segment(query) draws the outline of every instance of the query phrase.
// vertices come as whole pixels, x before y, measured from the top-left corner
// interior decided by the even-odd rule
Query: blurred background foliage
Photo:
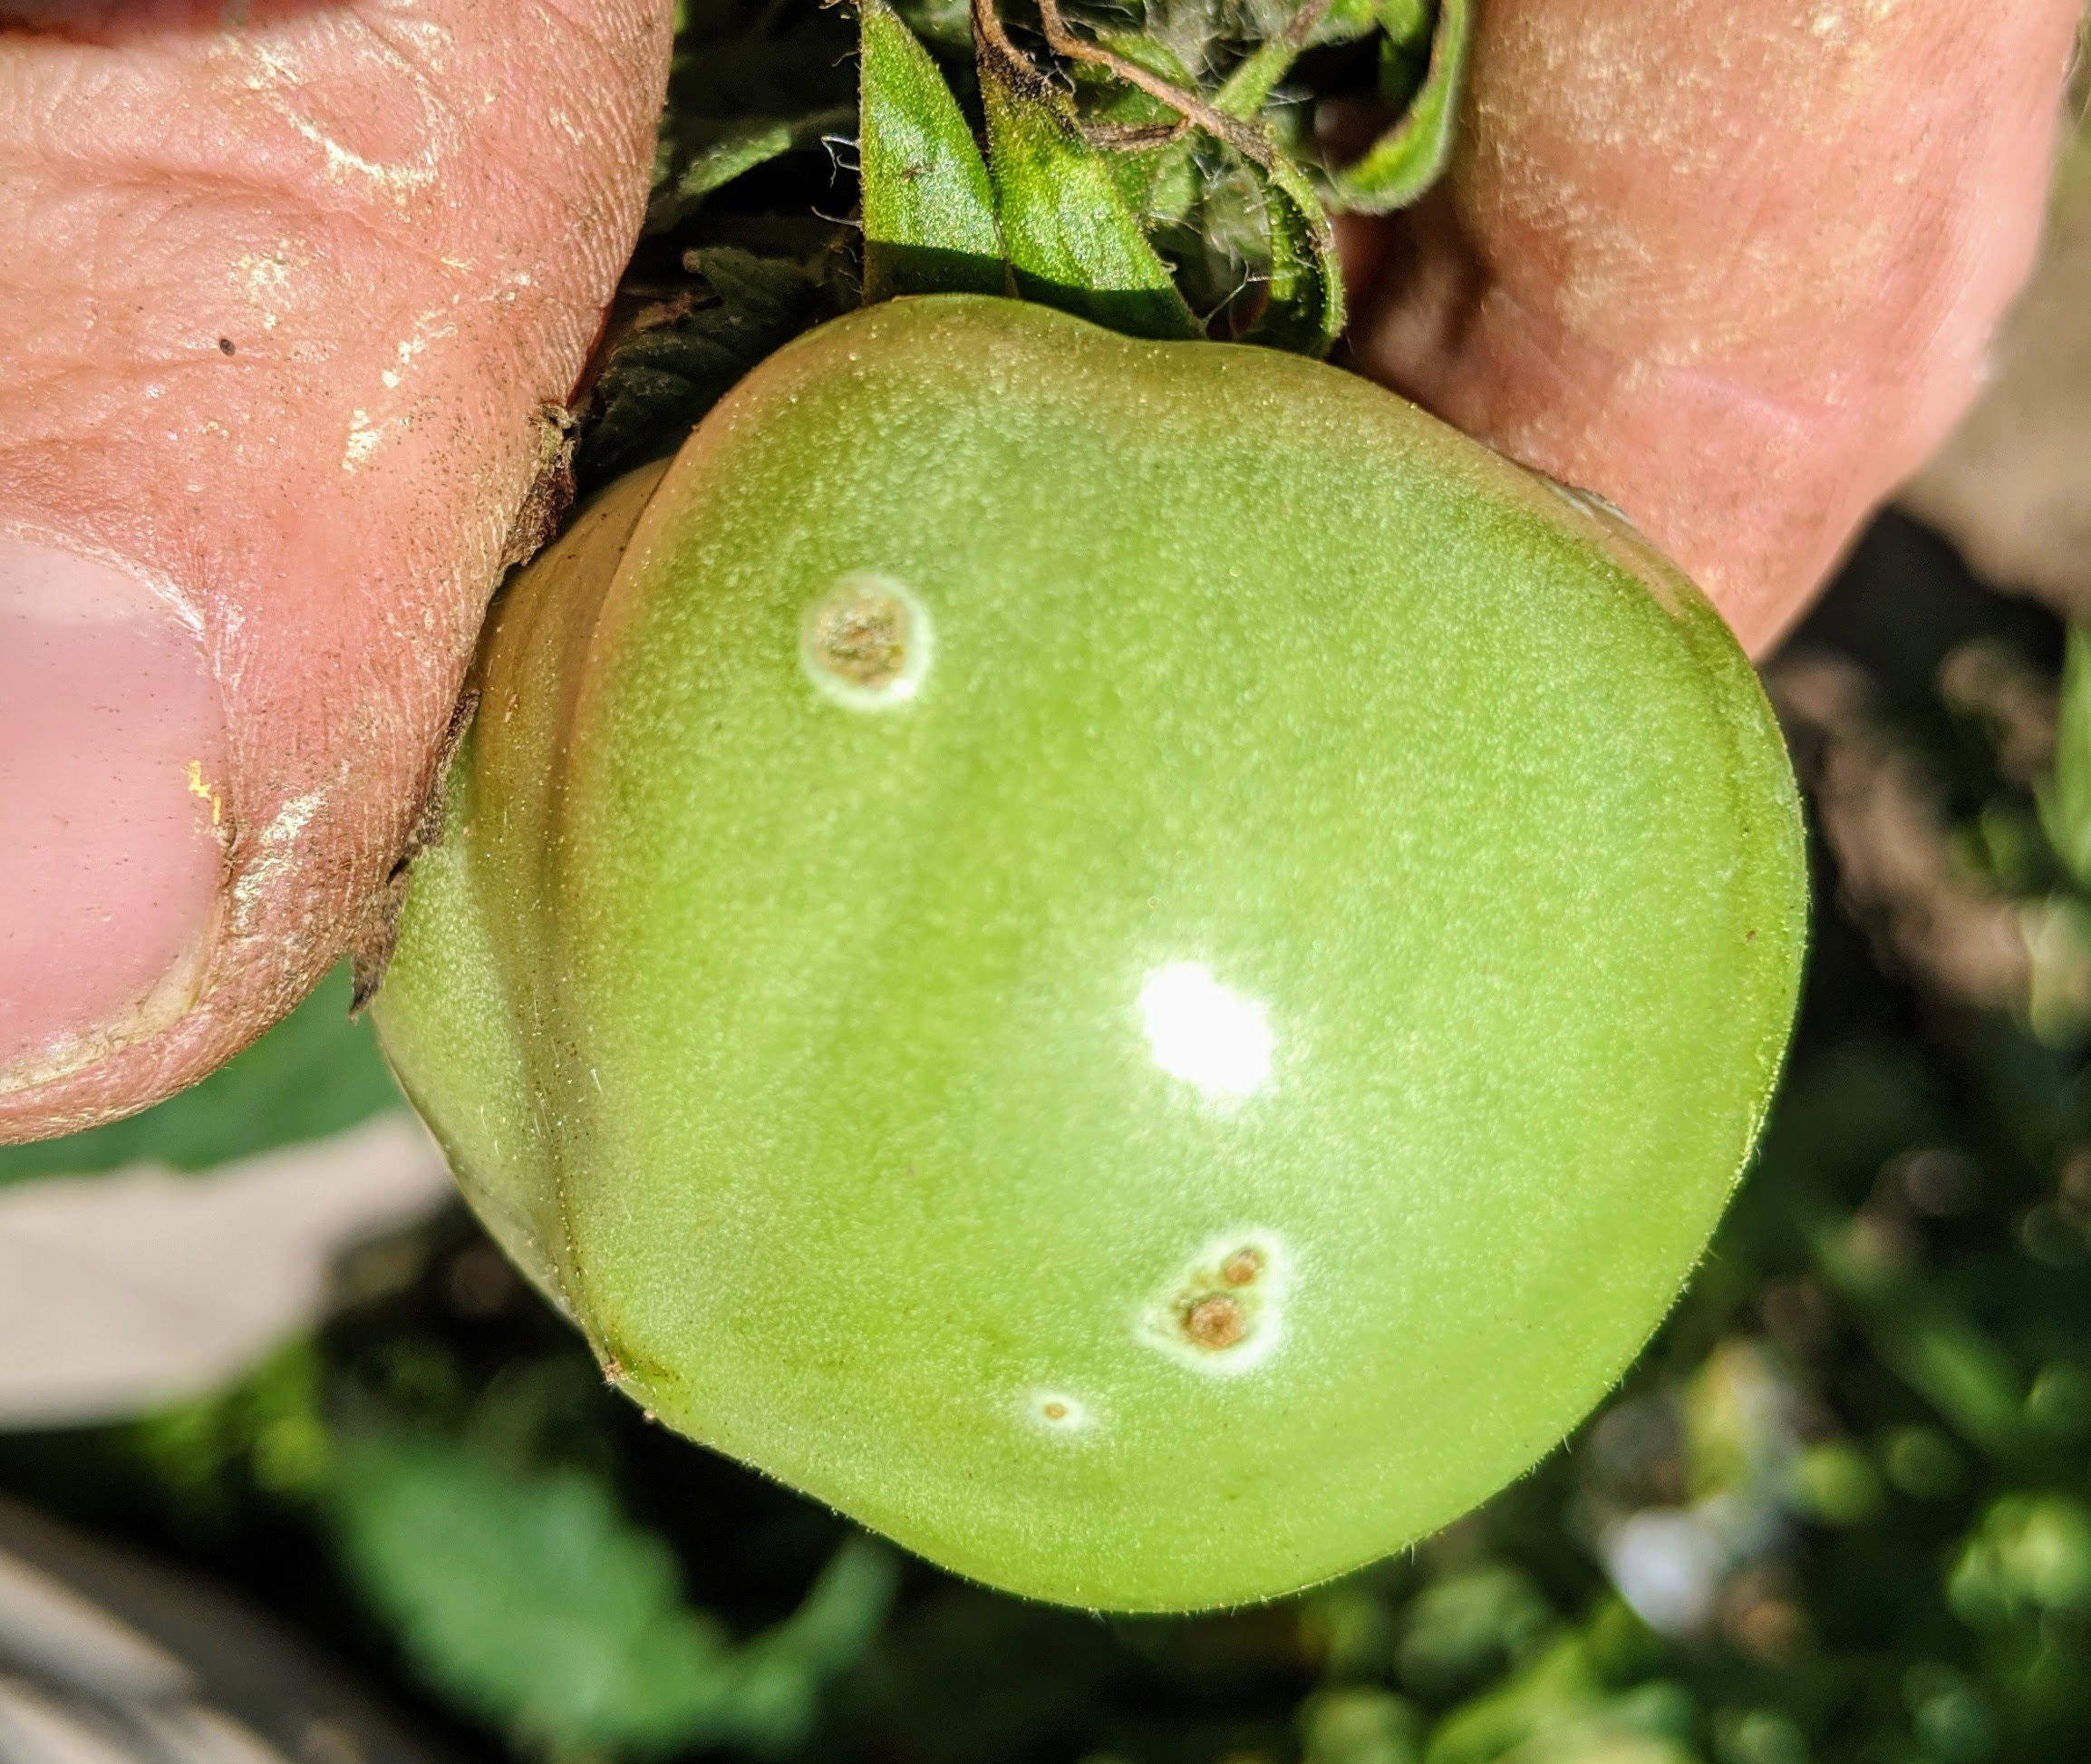
[[[1985,587],[1933,531],[1886,514],[1767,674],[1808,790],[1817,886],[1811,975],[1786,1081],[1755,1169],[1685,1298],[1614,1398],[1531,1475],[1443,1535],[1352,1578],[1267,1607],[1200,1618],[1119,1620],[1027,1605],[953,1581],[773,1485],[667,1435],[605,1388],[582,1346],[459,1209],[352,1252],[336,1267],[330,1314],[230,1389],[116,1426],[0,1434],[0,1490],[229,1584],[406,1711],[439,1754],[579,1764],[701,1755],[965,1764],[1938,1764],[2082,1759],[2091,1741],[2091,646],[2043,606]],[[849,300],[850,24],[813,5],[689,0],[653,213],[577,430],[583,489],[673,441],[750,361]],[[341,979],[205,1084],[133,1121],[0,1155],[0,1186],[155,1160],[187,1172],[336,1132],[398,1104]],[[1147,23],[1184,63],[1239,48],[1239,11],[1170,0]],[[933,44],[963,44],[957,8],[915,0],[909,15]]]

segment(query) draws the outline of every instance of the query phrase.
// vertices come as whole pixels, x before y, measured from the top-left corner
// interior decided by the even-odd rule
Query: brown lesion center
[[[816,658],[828,672],[855,685],[872,689],[886,685],[902,675],[907,664],[913,635],[909,610],[896,594],[860,586],[837,595],[818,611],[813,623],[812,645]]]
[[[1198,1347],[1215,1352],[1236,1345],[1247,1333],[1248,1321],[1239,1302],[1226,1294],[1210,1294],[1189,1304],[1181,1313],[1181,1326],[1186,1338]]]
[[[1214,1374],[1245,1371],[1261,1363],[1273,1345],[1288,1275],[1288,1259],[1283,1244],[1269,1231],[1258,1228],[1209,1242],[1166,1292],[1144,1313],[1139,1328],[1144,1338],[1179,1362]]]

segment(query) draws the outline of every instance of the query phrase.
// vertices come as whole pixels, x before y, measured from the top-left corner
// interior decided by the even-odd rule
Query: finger
[[[1544,470],[1612,498],[1706,586],[1747,644],[1761,651],[1794,619],[1864,515],[1939,440],[1976,389],[1988,335],[2033,256],[2078,0],[2034,0],[1999,9],[1922,0],[1891,5],[1824,0],[1498,0],[1482,9],[1458,157],[1447,190],[1412,214],[1389,246],[1353,337],[1360,362],[1450,420]]]
[[[539,465],[538,407],[570,392],[637,230],[669,52],[669,0],[426,0],[417,6],[300,1],[204,31],[168,21],[180,8],[112,9],[99,31],[0,31],[0,1138],[58,1131],[143,1105],[208,1069],[280,1015],[341,953],[405,845],[509,529]]]

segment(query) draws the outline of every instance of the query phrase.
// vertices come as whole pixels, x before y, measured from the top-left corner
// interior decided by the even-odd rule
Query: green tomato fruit
[[[480,651],[477,722],[452,771],[447,838],[419,861],[376,1015],[386,1050],[489,1228],[589,1336],[611,1377],[665,1422],[987,1584],[1095,1608],[1185,1609],[1265,1597],[1340,1573],[1438,1527],[1533,1463],[1614,1382],[1680,1289],[1752,1148],[1793,1014],[1806,913],[1799,815],[1781,740],[1752,671],[1709,604],[1619,521],[1350,374],[1263,349],[1132,341],[1031,304],[943,296],[864,309],[786,346],[713,410],[674,460],[612,488],[506,594]]]

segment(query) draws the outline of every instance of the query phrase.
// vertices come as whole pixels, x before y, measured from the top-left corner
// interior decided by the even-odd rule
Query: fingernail
[[[142,580],[110,565],[49,545],[0,538],[0,1093],[82,1069],[176,1021],[193,1003],[215,941],[221,869],[226,729],[222,700],[195,634]]]

